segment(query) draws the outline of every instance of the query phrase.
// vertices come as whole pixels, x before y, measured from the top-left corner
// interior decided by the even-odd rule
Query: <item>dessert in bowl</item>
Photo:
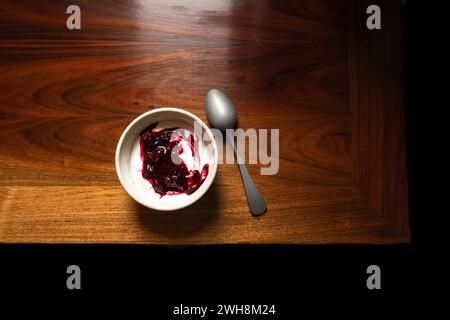
[[[116,170],[120,182],[128,194],[139,203],[151,209],[167,211],[180,209],[190,205],[203,196],[212,184],[217,170],[218,161],[217,146],[212,133],[203,121],[190,112],[176,108],[161,108],[146,112],[131,122],[124,131],[118,143],[115,156]]]

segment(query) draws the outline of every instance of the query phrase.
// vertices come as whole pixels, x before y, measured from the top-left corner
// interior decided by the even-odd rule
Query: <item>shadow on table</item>
[[[218,190],[214,183],[207,192],[197,202],[186,208],[174,211],[156,211],[143,206],[133,201],[139,220],[143,228],[153,233],[163,234],[169,237],[176,238],[191,235],[201,230],[211,223],[216,219],[218,212]]]

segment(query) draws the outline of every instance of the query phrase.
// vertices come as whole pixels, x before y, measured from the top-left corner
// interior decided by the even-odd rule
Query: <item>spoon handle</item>
[[[235,153],[237,161],[239,166],[245,189],[249,206],[252,214],[256,216],[262,215],[266,210],[266,204],[264,199],[261,193],[256,186],[248,171],[240,154],[235,145],[234,141],[234,137],[231,133],[227,132],[226,135],[228,141],[231,145]]]

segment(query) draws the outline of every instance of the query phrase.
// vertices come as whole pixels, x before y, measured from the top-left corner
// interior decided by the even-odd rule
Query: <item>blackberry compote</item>
[[[162,196],[167,195],[174,195],[183,193],[187,194],[191,194],[199,188],[208,175],[208,164],[204,165],[201,171],[194,169],[190,170],[185,162],[179,157],[174,162],[172,159],[172,153],[176,152],[180,156],[186,150],[182,149],[189,145],[189,147],[195,163],[199,163],[199,156],[198,151],[195,147],[194,140],[192,133],[187,137],[179,133],[183,130],[180,128],[166,128],[154,131],[158,123],[154,123],[142,131],[140,135],[140,153],[143,163],[142,174],[143,178],[150,182],[156,192]]]

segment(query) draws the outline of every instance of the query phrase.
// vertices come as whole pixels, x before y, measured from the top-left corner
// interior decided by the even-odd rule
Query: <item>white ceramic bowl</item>
[[[151,209],[166,211],[180,209],[190,205],[199,199],[205,194],[212,184],[216,174],[218,162],[218,155],[217,146],[212,133],[205,123],[192,113],[176,108],[159,108],[147,112],[141,115],[131,122],[122,134],[117,146],[115,157],[116,171],[120,182],[128,194],[139,203]],[[158,122],[157,128],[178,127],[189,130],[194,134],[194,122],[199,123],[208,139],[203,139],[198,136],[199,146],[198,150],[200,155],[201,169],[205,163],[209,165],[209,171],[205,180],[199,188],[191,194],[166,195],[162,197],[154,191],[150,183],[142,177],[142,161],[140,157],[139,134],[147,127],[151,124]]]

